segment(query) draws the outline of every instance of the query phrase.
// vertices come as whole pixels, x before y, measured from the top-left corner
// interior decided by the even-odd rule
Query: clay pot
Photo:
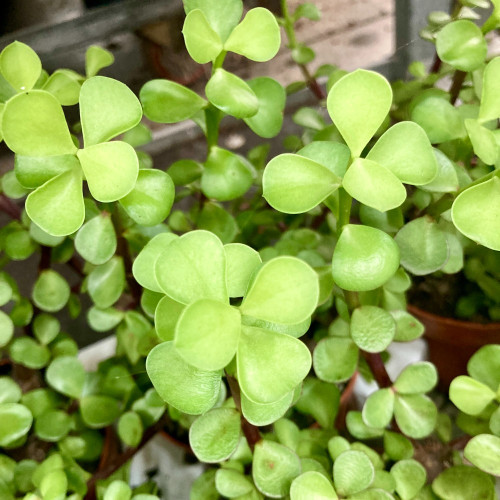
[[[440,389],[447,391],[452,380],[457,376],[467,373],[467,363],[471,356],[481,347],[488,344],[500,344],[500,323],[483,324],[442,317],[425,311],[410,305],[407,310],[423,323],[426,329],[424,335],[427,341],[429,349],[429,359],[436,367],[440,376],[439,385]]]

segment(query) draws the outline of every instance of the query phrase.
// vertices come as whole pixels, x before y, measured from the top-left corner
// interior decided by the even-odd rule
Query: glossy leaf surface
[[[262,262],[261,258],[258,252],[246,245],[239,243],[232,243],[224,246],[226,258],[226,264],[227,284],[229,297],[242,297],[246,291],[253,275]]]
[[[47,369],[45,376],[48,385],[57,391],[71,398],[79,399],[81,396],[85,380],[85,370],[80,362],[76,357],[68,356],[60,356],[53,360]]]
[[[2,75],[17,92],[22,91],[27,91],[31,90],[37,81],[42,70],[42,65],[39,57],[29,46],[19,41],[15,41],[4,48],[0,54],[0,71]]]
[[[483,80],[482,91],[479,115],[479,119],[485,121],[500,118],[500,95],[498,91],[498,81],[500,81],[500,57],[494,57],[487,65],[483,74]]]
[[[191,58],[199,64],[204,64],[215,60],[223,48],[223,44],[218,34],[210,25],[204,13],[199,9],[194,9],[188,13],[184,21],[183,32],[185,44]]]
[[[89,262],[95,265],[105,264],[115,253],[117,245],[117,240],[113,224],[110,215],[106,213],[102,213],[91,219],[82,226],[78,232],[75,239],[75,248],[82,257]]]
[[[33,418],[29,410],[23,405],[15,403],[6,403],[0,405],[0,446],[5,446],[10,444],[16,440],[27,434],[32,424]]]
[[[70,289],[68,283],[60,274],[55,271],[49,269],[41,272],[33,288],[32,294],[33,302],[42,310],[48,312],[56,312],[62,309],[66,304],[70,295]]]
[[[472,438],[467,444],[464,450],[464,456],[473,464],[480,469],[495,476],[500,476],[500,437],[485,434],[481,434]]]
[[[116,302],[122,293],[125,285],[125,273],[123,261],[121,257],[115,256],[105,263],[94,268],[88,277],[88,291],[90,296],[96,305],[103,309],[111,306]]]
[[[395,334],[396,329],[396,325],[391,315],[383,309],[375,306],[365,305],[354,310],[351,319],[351,337],[358,347],[368,352],[380,352],[386,349],[391,342]]]

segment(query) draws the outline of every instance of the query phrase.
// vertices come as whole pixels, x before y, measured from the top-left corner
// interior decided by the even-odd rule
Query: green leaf
[[[472,240],[488,248],[499,251],[500,249],[500,233],[498,230],[498,219],[500,212],[500,178],[494,177],[491,179],[471,187],[462,192],[455,200],[452,207],[452,218],[453,222],[459,231]]]
[[[489,165],[494,165],[498,158],[500,149],[493,132],[480,124],[476,119],[466,119],[464,123],[473,147],[475,154],[478,156],[480,160]]]
[[[113,224],[109,213],[103,212],[91,219],[82,226],[78,232],[75,239],[75,248],[82,257],[87,261],[95,265],[105,264],[115,253],[117,245],[117,240]]]
[[[432,483],[432,490],[440,499],[447,500],[469,500],[473,498],[480,498],[489,499],[494,498],[495,492],[495,487],[490,476],[474,467],[463,465],[458,465],[444,470]]]
[[[396,328],[394,320],[390,314],[385,310],[375,306],[366,305],[355,309],[352,314],[351,321],[351,337],[358,347],[368,352],[380,352],[386,349],[391,342],[395,334]]]
[[[481,434],[472,438],[467,444],[464,450],[464,457],[474,465],[483,471],[496,476],[500,476],[500,437],[485,434]]]
[[[27,188],[37,188],[49,180],[61,173],[75,169],[80,170],[80,164],[76,156],[70,154],[65,155],[45,157],[32,157],[16,155],[15,159],[14,168],[16,176],[21,185]]]
[[[10,99],[5,106],[2,117],[2,127],[3,138],[8,147],[17,154],[28,156],[45,156],[71,154],[75,153],[77,149],[73,142],[61,107],[57,99],[49,93],[41,90],[34,90],[29,92],[19,94]]]
[[[293,401],[294,391],[291,391],[275,402],[266,404],[257,403],[248,399],[242,392],[241,397],[241,409],[244,417],[252,424],[256,426],[264,426],[272,424],[282,417],[290,407]]]
[[[214,73],[207,84],[205,90],[206,95],[209,101],[217,108],[224,112],[237,118],[246,118],[251,117],[257,114],[259,107],[259,101],[256,95],[246,82],[237,76],[224,70],[225,69],[219,68]]]
[[[424,130],[416,123],[405,121],[396,124],[386,131],[367,155],[366,159],[371,160],[387,168],[402,182],[414,185],[422,185],[431,182],[437,174],[437,166],[431,145]]]
[[[337,383],[346,381],[353,375],[357,367],[359,351],[357,345],[349,338],[329,337],[321,340],[314,349],[313,356],[313,364],[315,372],[319,379],[332,383]]]
[[[488,345],[480,348],[470,359],[467,365],[467,371],[473,378],[487,385],[494,391],[498,390],[500,383],[500,345]]]
[[[43,90],[49,92],[56,97],[60,104],[64,106],[70,106],[78,103],[81,86],[80,79],[81,77],[76,73],[70,70],[61,69],[54,72],[43,85]]]
[[[4,312],[0,310],[0,348],[8,344],[12,338],[14,331],[14,325],[11,318]]]
[[[138,124],[142,117],[142,108],[138,99],[126,85],[116,80],[100,76],[94,76],[83,83],[80,94],[80,115],[85,148],[107,141],[132,128]]]
[[[224,247],[219,239],[213,234],[207,231],[200,230],[190,232],[171,242],[157,259],[155,267],[155,274],[161,289],[177,302],[187,304],[202,298],[208,298],[228,303],[228,297],[226,285],[226,267]]]
[[[315,378],[310,377],[305,380],[302,389],[302,393],[295,406],[298,411],[307,414],[312,415],[315,421],[322,427],[326,429],[334,427],[337,414],[339,409],[340,397],[340,392],[336,385],[321,381]]]
[[[199,163],[193,160],[186,159],[182,159],[175,162],[169,167],[168,172],[173,181],[176,186],[182,186],[190,184],[200,178],[202,174],[203,170],[203,166]]]
[[[217,203],[205,202],[197,220],[197,224],[198,228],[212,232],[224,243],[228,243],[232,242],[240,231],[240,230],[234,216]]]
[[[486,385],[470,377],[461,375],[455,378],[450,385],[449,395],[452,402],[463,412],[470,415],[479,415],[495,398],[495,392]]]
[[[1,187],[4,194],[8,197],[12,199],[18,199],[22,198],[27,195],[29,191],[22,186],[17,179],[14,171],[10,170],[3,175],[1,179]]]
[[[202,370],[211,371],[222,369],[229,363],[236,353],[241,328],[239,311],[235,308],[224,303],[210,299],[202,299],[188,305],[180,316],[176,326],[174,344],[179,354],[191,365]]]
[[[111,397],[102,395],[91,395],[83,397],[80,401],[80,410],[82,418],[85,424],[92,428],[102,428],[112,424],[120,415],[121,413],[119,402],[115,399]]]
[[[394,413],[396,421],[402,432],[406,435],[412,438],[419,439],[423,438],[431,434],[435,427],[437,416],[437,410],[435,405],[431,399],[421,394],[412,394],[410,395],[398,395],[395,400]]]
[[[426,482],[426,471],[420,463],[412,459],[402,460],[393,465],[390,472],[396,483],[396,491],[402,500],[410,500],[416,497],[419,492]]]
[[[441,60],[459,70],[467,72],[475,70],[482,65],[486,57],[487,51],[487,44],[482,33],[480,28],[470,20],[458,20],[450,23],[443,27],[436,36],[436,50],[438,55]]]
[[[78,151],[78,156],[87,181],[90,192],[95,199],[102,202],[111,202],[122,198],[132,191],[136,183],[139,171],[138,159],[134,149],[127,143],[120,141],[111,142],[94,145]]]
[[[336,490],[341,496],[349,496],[359,492],[369,487],[374,478],[374,468],[368,456],[364,452],[352,450],[347,450],[339,455],[334,463],[333,472],[334,483]]]
[[[85,210],[82,191],[82,177],[81,170],[71,169],[56,176],[48,181],[29,195],[25,204],[26,211],[31,220],[47,233],[54,236],[65,236],[73,233],[81,227],[85,217]]]
[[[342,181],[342,185],[347,192],[354,198],[360,202],[382,212],[393,209],[400,206],[406,200],[406,190],[400,180],[387,168],[373,161],[362,158],[357,158],[348,169]]]
[[[293,451],[286,447],[277,443],[267,440],[263,440],[256,444],[254,454],[252,469],[252,476],[255,484],[261,493],[272,498],[281,498],[289,493],[291,483],[301,472],[301,466],[299,458]]]
[[[140,97],[144,110],[144,114],[152,121],[160,123],[176,123],[190,118],[207,105],[207,101],[191,90],[177,83],[167,80],[158,79],[149,81],[141,88]]]
[[[282,256],[266,262],[259,270],[241,304],[241,314],[250,316],[272,322],[283,324],[296,324],[302,322],[312,315],[317,305],[319,293],[318,275],[308,264],[294,257]]]
[[[351,156],[355,158],[360,156],[362,151],[381,125],[389,111],[392,101],[392,93],[390,85],[384,77],[377,73],[360,69],[346,75],[336,82],[328,94],[327,105],[328,112],[351,151]]]
[[[267,165],[263,175],[263,195],[272,207],[284,213],[302,213],[311,210],[339,188],[342,180],[327,167],[308,158],[294,154],[282,154],[272,159]]]
[[[100,70],[111,65],[114,61],[114,57],[112,53],[105,49],[95,45],[91,45],[87,50],[85,56],[85,69],[87,78],[91,78],[98,74]]]
[[[103,500],[130,500],[132,494],[132,490],[130,486],[125,482],[121,480],[113,480],[106,489],[104,495]]]
[[[35,283],[32,293],[33,303],[42,310],[48,312],[56,312],[62,309],[66,304],[70,295],[70,287],[64,278],[58,272],[48,269],[50,270],[43,270]]]
[[[425,393],[431,391],[436,386],[438,379],[438,375],[435,366],[431,363],[423,361],[406,366],[398,376],[393,386],[396,391],[400,394],[412,394]]]
[[[210,463],[214,463],[221,462],[228,459],[235,451],[240,439],[241,432],[240,415],[237,410],[230,408],[216,408],[206,413],[193,422],[190,428],[189,435],[189,439],[190,445],[195,455],[201,462]]]
[[[109,331],[118,325],[124,317],[124,312],[113,308],[107,308],[103,309],[93,306],[88,310],[87,317],[89,325],[93,330],[100,332]]]
[[[332,272],[335,283],[345,290],[356,291],[366,291],[373,290],[384,284],[388,279],[392,277],[399,267],[399,248],[393,239],[383,231],[366,226],[349,224],[345,226],[336,245],[332,261]]]
[[[437,161],[438,169],[437,176],[429,183],[421,186],[421,189],[433,193],[433,192],[440,193],[455,192],[459,190],[459,181],[456,169],[454,164],[444,153],[437,149],[434,149],[434,153]]]
[[[243,325],[237,353],[237,364],[238,378],[242,391],[249,400],[259,403],[272,403],[278,401],[291,391],[305,378],[311,367],[311,357],[309,351],[303,342],[290,336]]]
[[[38,341],[44,345],[48,344],[54,340],[60,331],[60,323],[58,319],[53,316],[49,314],[41,313],[36,316],[33,322],[32,326],[33,332]]]
[[[344,176],[347,169],[350,157],[350,150],[342,143],[330,141],[313,141],[302,148],[296,153],[310,159],[326,167],[337,176],[341,178]]]
[[[86,373],[81,363],[76,357],[70,356],[61,356],[54,359],[48,367],[45,376],[48,385],[57,391],[71,398],[77,399],[81,397],[85,380]]]
[[[33,222],[30,223],[29,233],[30,237],[33,241],[45,246],[52,247],[52,248],[57,247],[62,243],[66,241],[64,236],[54,236],[50,235]],[[69,245],[65,245],[58,248],[63,251],[64,246],[66,251]],[[60,259],[54,255],[54,260],[60,261]],[[72,247],[70,250],[73,251]]]
[[[15,403],[6,403],[0,405],[0,446],[7,446],[26,435],[31,427],[33,419],[32,415],[28,409],[23,405]]]
[[[125,271],[122,257],[115,256],[105,263],[94,268],[88,276],[88,293],[97,307],[104,309],[114,304],[120,298],[125,286]]]
[[[194,9],[189,12],[185,19],[182,31],[187,51],[193,60],[200,64],[204,64],[215,60],[223,49],[223,44],[218,34],[211,26],[201,9]]]
[[[133,263],[132,270],[134,277],[139,284],[143,287],[156,292],[163,292],[158,283],[155,274],[155,265],[158,258],[168,245],[174,240],[178,238],[178,236],[172,233],[160,233],[152,238],[142,249],[136,258]]]
[[[187,364],[177,352],[172,342],[165,342],[153,348],[146,359],[146,370],[154,386],[161,398],[182,412],[192,415],[199,415],[211,409],[219,397],[221,372],[210,372],[200,370]]]
[[[249,478],[237,470],[226,468],[221,468],[216,471],[215,480],[217,491],[222,495],[226,497],[233,498],[240,497],[250,492],[254,489],[253,484]]]
[[[42,71],[42,65],[39,57],[29,46],[21,42],[15,41],[4,48],[0,54],[0,71],[3,76],[8,82],[17,92],[22,91],[27,91],[31,90],[37,81]]]
[[[67,435],[70,430],[72,422],[71,417],[65,412],[61,410],[50,410],[37,417],[35,424],[35,433],[42,440],[50,442],[55,442],[60,441],[63,437]]]
[[[300,475],[292,482],[290,490],[290,500],[307,500],[314,498],[325,500],[335,500],[338,498],[331,484],[325,476],[318,472],[314,471],[309,471]]]
[[[384,434],[384,449],[390,459],[397,461],[411,458],[414,453],[414,449],[411,441],[400,433],[388,431],[386,430]]]
[[[381,428],[385,428],[391,421],[393,416],[394,402],[394,393],[390,387],[385,389],[380,389],[372,393],[365,402],[362,412],[362,418],[366,425],[370,427]]]
[[[276,80],[266,77],[260,77],[249,81],[248,84],[257,97],[259,102],[258,112],[254,116],[244,119],[245,123],[259,136],[265,138],[270,138],[274,137],[280,132],[283,121],[283,112],[286,100],[286,93],[283,87]]]
[[[261,7],[257,7],[248,11],[244,19],[234,29],[224,44],[224,50],[234,52],[244,56],[254,61],[263,62],[270,60],[276,55],[280,47],[281,40],[279,27],[275,17],[269,10]]]
[[[482,91],[479,114],[479,119],[482,121],[486,121],[500,118],[500,95],[498,91],[498,81],[500,81],[500,57],[495,57],[489,62],[484,70],[483,75]]]
[[[244,157],[235,154],[225,149],[214,146],[210,150],[201,179],[201,189],[206,196],[221,201],[228,201],[240,197],[249,189],[252,184],[254,174],[254,170],[252,166]]]
[[[128,411],[120,416],[118,423],[118,434],[123,443],[131,447],[137,447],[142,439],[143,433],[143,426],[141,418],[136,412]]]
[[[20,400],[22,395],[22,391],[18,384],[11,378],[7,376],[0,376],[0,405],[7,403],[16,403]]]
[[[294,49],[292,49],[291,55],[293,60],[299,65],[303,64],[307,64],[311,62],[315,59],[316,55],[313,49],[305,45],[299,43]]]
[[[258,252],[246,245],[239,243],[233,243],[224,245],[226,260],[226,279],[229,297],[242,297],[245,293],[255,272],[262,262],[261,258]]]
[[[426,275],[438,270],[445,264],[448,258],[448,248],[445,234],[433,220],[428,216],[412,220],[401,229],[395,237],[395,241],[399,247],[401,254],[401,265],[407,270],[415,275]]]

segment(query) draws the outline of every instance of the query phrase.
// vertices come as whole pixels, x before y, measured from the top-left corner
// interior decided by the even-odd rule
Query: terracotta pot
[[[439,387],[443,390],[447,390],[451,382],[456,376],[467,373],[467,363],[471,356],[481,347],[488,344],[500,344],[500,323],[483,324],[442,317],[425,311],[410,305],[407,310],[423,323],[426,329],[424,335],[428,343],[430,360],[436,367],[440,376]]]

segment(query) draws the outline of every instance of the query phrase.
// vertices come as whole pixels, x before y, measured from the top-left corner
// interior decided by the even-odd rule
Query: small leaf
[[[475,436],[468,442],[464,450],[464,457],[474,465],[483,471],[496,476],[500,476],[500,437],[484,434]]]
[[[48,344],[54,340],[60,331],[60,324],[59,320],[55,317],[49,314],[41,313],[36,316],[32,324],[33,332],[38,341],[44,345]]]
[[[7,403],[16,403],[20,400],[22,395],[22,391],[18,384],[11,378],[3,375],[0,379],[0,405]]]
[[[257,268],[261,265],[262,261],[258,252],[246,245],[239,243],[232,243],[224,246],[226,258],[226,277],[229,297],[242,297],[245,293],[248,287],[250,280]]]
[[[393,386],[396,391],[400,394],[412,394],[425,393],[431,391],[436,386],[438,379],[438,375],[435,366],[428,362],[417,362],[406,367],[398,376]]]
[[[114,57],[112,53],[105,49],[95,45],[91,45],[87,50],[85,56],[85,67],[87,79],[97,75],[100,70],[111,65],[114,61]]]
[[[176,123],[190,118],[207,105],[208,103],[196,93],[184,86],[174,82],[166,80],[157,79],[149,81],[141,88],[140,95],[140,99],[144,108],[144,113],[150,120],[160,123]]]
[[[394,402],[394,392],[389,388],[385,389],[380,389],[372,393],[367,399],[363,407],[362,414],[363,420],[368,427],[385,428],[391,421],[393,416]]]
[[[257,114],[259,107],[259,102],[258,98],[251,88],[239,77],[220,68],[214,73],[207,84],[205,90],[208,100],[216,107],[225,113],[233,116],[237,118],[246,118],[251,117]]]
[[[43,270],[35,283],[32,293],[33,303],[42,310],[48,312],[56,312],[62,309],[66,304],[70,295],[70,287],[64,278],[58,272],[48,269],[50,270]]]
[[[136,412],[129,411],[121,415],[118,422],[118,434],[123,443],[131,447],[137,447],[142,439],[143,433],[143,426],[141,418]]]
[[[393,239],[385,233],[377,229],[366,226],[349,224],[344,227],[336,246],[332,261],[332,271],[335,283],[343,289],[353,291],[366,291],[373,290],[384,284],[387,280],[393,276],[399,266],[399,248]]]
[[[225,497],[233,498],[240,497],[249,493],[254,489],[253,485],[250,479],[242,473],[237,470],[228,468],[221,468],[217,470],[215,478],[216,487],[218,492]]]
[[[340,454],[334,462],[333,475],[336,491],[343,496],[349,496],[359,492],[369,487],[374,478],[374,468],[369,458],[364,452],[352,450],[348,450]]]
[[[0,311],[0,348],[5,346],[9,343],[13,336],[14,332],[14,325],[12,320],[4,311]]]
[[[263,62],[270,60],[277,54],[281,44],[280,30],[275,17],[270,11],[264,8],[258,7],[248,11],[244,19],[234,29],[224,44],[224,50],[231,51],[244,56],[254,61]]]
[[[0,446],[7,446],[27,434],[32,424],[33,418],[29,410],[23,405],[15,403],[6,403],[0,405]]]
[[[499,251],[500,249],[500,233],[498,230],[498,220],[500,212],[500,178],[494,177],[491,179],[471,187],[462,192],[456,199],[452,207],[452,218],[453,222],[459,231],[472,240],[483,245],[488,248]]]
[[[121,480],[113,480],[106,489],[105,494],[104,492],[103,500],[130,500],[132,494],[132,490],[130,486],[125,482]]]
[[[472,498],[494,498],[495,492],[495,486],[490,476],[474,467],[463,465],[456,465],[443,471],[432,483],[432,489],[434,493],[444,500],[469,500]]]
[[[400,433],[388,431],[386,430],[384,434],[384,449],[390,459],[397,461],[411,458],[414,453],[414,449],[411,441]]]
[[[356,70],[337,81],[328,94],[327,105],[328,112],[350,149],[352,158],[359,157],[364,148],[376,132],[389,112],[392,101],[392,93],[390,85],[384,77],[377,73],[365,70]]]
[[[498,89],[498,82],[500,79],[500,57],[495,57],[489,62],[484,70],[483,77],[482,91],[479,115],[479,119],[482,121],[486,121],[500,118],[500,99]]]
[[[80,398],[82,393],[86,375],[85,370],[80,362],[76,357],[70,356],[61,356],[54,359],[48,367],[45,376],[47,382],[49,386],[68,397],[76,399]]]
[[[237,410],[230,408],[216,408],[206,413],[193,422],[190,428],[189,435],[189,439],[190,445],[195,455],[201,462],[210,463],[214,463],[221,462],[228,459],[235,451],[239,441],[241,433],[240,426],[240,415]]]
[[[198,216],[197,225],[199,229],[210,231],[218,237],[224,244],[232,242],[236,237],[240,231],[240,229],[233,215],[217,203],[205,202],[201,211]]]
[[[467,365],[467,371],[473,378],[487,385],[494,391],[496,391],[500,385],[500,346],[495,344],[481,347],[470,359]]]
[[[221,384],[221,377],[220,372],[210,372],[197,369],[187,364],[177,352],[172,342],[165,342],[158,345],[151,350],[146,361],[146,368],[148,375],[160,397],[174,407],[183,412],[192,415],[198,415],[204,413],[213,407],[218,398]]]
[[[498,158],[500,149],[493,132],[480,124],[476,119],[466,119],[464,123],[473,147],[474,153],[478,156],[480,160],[489,165],[494,165]]]
[[[347,413],[346,421],[346,425],[348,430],[351,435],[358,439],[362,440],[375,438],[384,436],[384,429],[369,427],[365,424],[362,418],[362,413],[358,411],[351,411]]]
[[[0,71],[3,76],[16,91],[27,91],[31,90],[37,81],[42,71],[42,65],[39,57],[29,46],[21,42],[15,41],[4,48],[0,54]]]
[[[313,356],[313,364],[315,372],[319,379],[332,383],[337,383],[347,381],[354,373],[358,363],[358,357],[359,351],[357,346],[350,338],[328,337],[321,340],[314,349]]]
[[[32,157],[16,155],[15,159],[14,168],[16,176],[21,185],[27,188],[37,188],[49,180],[64,172],[72,170],[80,170],[80,164],[76,156],[68,153],[67,155],[53,156]]]
[[[43,90],[49,92],[56,97],[60,104],[64,106],[69,106],[77,104],[79,100],[80,88],[81,90],[80,76],[72,71],[62,69],[54,72],[43,85]]]
[[[138,124],[142,117],[142,108],[138,99],[127,86],[117,80],[100,76],[94,76],[83,83],[80,94],[80,114],[85,148],[107,141],[132,128]]]
[[[91,219],[82,226],[78,232],[75,239],[75,248],[85,260],[95,265],[105,264],[115,253],[117,245],[117,240],[113,224],[110,215],[106,213],[102,213]]]
[[[292,482],[290,490],[290,500],[308,500],[312,498],[317,498],[323,500],[335,500],[338,498],[330,482],[321,473],[314,471],[309,471],[300,475]]]
[[[15,338],[9,347],[9,355],[14,362],[34,370],[38,370],[46,366],[50,359],[50,350],[45,346],[40,344],[30,337],[23,336]]]
[[[395,334],[396,326],[393,317],[386,311],[378,307],[367,305],[355,309],[352,314],[351,321],[351,337],[358,347],[368,352],[380,352],[386,349],[391,342]]]
[[[121,413],[119,402],[115,399],[111,397],[102,395],[91,395],[83,397],[80,401],[80,410],[82,418],[85,424],[92,428],[102,428],[112,424],[120,415]]]
[[[176,186],[182,186],[190,184],[200,178],[203,171],[203,166],[199,163],[193,160],[186,159],[182,159],[175,162],[169,167],[168,172],[173,181]]]
[[[340,392],[336,385],[321,381],[315,378],[310,377],[305,380],[302,388],[302,392],[295,406],[299,412],[311,415],[318,424],[325,429],[334,428],[335,420],[339,409],[340,399]]]
[[[93,330],[100,332],[108,331],[116,327],[122,320],[124,316],[124,312],[113,308],[107,308],[103,309],[93,306],[88,310],[87,317],[89,325]]]
[[[433,193],[433,192],[440,193],[455,192],[459,190],[459,182],[457,172],[454,164],[444,153],[437,149],[434,149],[434,153],[437,161],[438,169],[437,176],[429,183],[421,186],[421,189]]]
[[[427,397],[421,394],[415,394],[411,395],[400,395],[396,397],[394,409],[394,414],[398,425],[403,433],[411,438],[420,439],[425,437],[432,433],[436,425],[437,411],[435,404]]]
[[[95,199],[102,202],[108,202],[115,201],[125,196],[132,191],[136,183],[139,171],[138,159],[134,149],[127,143],[120,141],[113,141],[92,146],[78,151],[78,156],[87,181],[90,192]]]
[[[109,307],[117,301],[123,292],[125,285],[125,271],[122,257],[115,256],[102,265],[95,267],[88,276],[88,292],[94,303],[102,309]]]
[[[313,141],[302,148],[296,153],[310,159],[326,167],[337,176],[341,178],[344,176],[347,169],[350,157],[350,152],[346,145],[342,143],[330,141]]]
[[[479,415],[495,398],[495,392],[491,390],[488,386],[468,376],[458,376],[451,382],[449,395],[452,402],[463,412],[470,415]]]
[[[256,426],[263,426],[272,424],[282,417],[290,407],[293,401],[294,391],[291,391],[277,401],[272,403],[264,404],[254,402],[249,399],[242,393],[241,396],[241,407],[243,415],[250,423]]]
[[[426,482],[426,471],[420,463],[412,459],[402,460],[393,465],[390,471],[390,473],[396,482],[396,491],[402,500],[410,500],[415,498]]]
[[[193,60],[200,64],[204,64],[215,60],[221,52],[223,48],[223,44],[217,32],[212,28],[201,9],[194,9],[189,12],[185,19],[182,31],[186,47],[189,54]]]
[[[37,417],[35,424],[35,432],[38,437],[44,441],[53,442],[60,441],[63,437],[67,435],[70,430],[72,422],[71,417],[65,412],[61,410],[50,410]]]

